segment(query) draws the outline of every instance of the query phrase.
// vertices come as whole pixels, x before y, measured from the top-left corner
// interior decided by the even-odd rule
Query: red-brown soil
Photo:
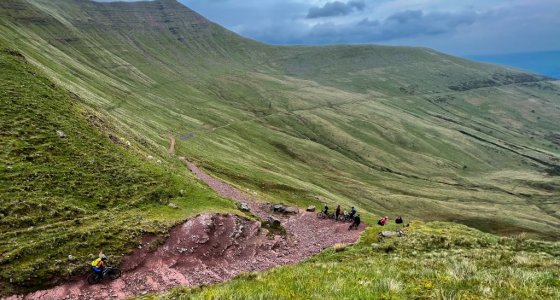
[[[338,243],[352,243],[356,241],[363,229],[348,231],[349,223],[341,223],[317,218],[315,213],[304,212],[291,216],[274,215],[267,205],[227,184],[206,174],[192,163],[186,161],[189,169],[221,195],[239,201],[246,202],[254,214],[265,220],[272,215],[281,221],[287,232],[287,235],[270,235],[266,229],[262,228],[260,222],[255,222],[230,214],[202,214],[172,229],[165,243],[158,247],[150,247],[153,238],[146,238],[141,246],[130,255],[126,257],[120,267],[123,271],[122,278],[112,281],[107,279],[96,285],[90,285],[81,277],[51,289],[36,292],[23,296],[11,296],[7,300],[34,299],[120,299],[149,292],[160,292],[179,285],[194,286],[225,281],[242,272],[262,271],[276,266],[298,262]]]

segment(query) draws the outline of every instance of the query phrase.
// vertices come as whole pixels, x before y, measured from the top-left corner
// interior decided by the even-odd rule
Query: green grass
[[[382,230],[394,230],[401,227],[393,225],[383,228],[377,226],[368,228],[358,244],[348,247],[344,251],[336,252],[334,248],[325,250],[320,254],[297,265],[281,267],[262,273],[245,273],[226,283],[193,289],[179,288],[160,295],[151,295],[138,298],[147,300],[164,299],[506,299],[555,299],[560,297],[560,244],[527,240],[521,236],[514,238],[506,238],[483,233],[465,226],[439,222],[429,223],[413,222],[407,230],[406,236],[401,238],[395,237],[378,240],[378,233]]]
[[[126,3],[99,3],[83,0],[0,0],[0,44],[25,55],[28,65],[5,53],[2,74],[2,189],[1,254],[2,281],[31,286],[55,278],[55,268],[44,258],[63,260],[75,248],[81,261],[100,246],[114,245],[116,253],[135,244],[125,239],[125,232],[161,231],[199,211],[233,209],[229,202],[217,198],[193,178],[179,161],[166,153],[170,135],[177,137],[177,156],[186,156],[211,173],[270,202],[289,202],[300,206],[324,204],[354,206],[373,220],[380,215],[402,215],[408,219],[455,221],[498,234],[515,235],[524,232],[531,238],[558,239],[560,235],[560,177],[554,172],[560,163],[560,146],[555,136],[560,135],[560,87],[539,76],[497,66],[475,63],[427,49],[377,46],[271,47],[237,36],[172,0]],[[180,202],[180,210],[167,209],[166,201]],[[67,139],[57,138],[56,129],[65,131]],[[53,245],[44,255],[39,247]],[[47,227],[52,223],[74,227]],[[81,262],[68,267],[73,273]],[[95,238],[102,233],[107,243]]]
[[[93,255],[102,249],[117,262],[147,233],[165,234],[169,227],[197,213],[208,211],[236,211],[231,202],[217,197],[206,187],[197,182],[182,164],[157,164],[155,160],[139,159],[147,154],[158,155],[154,149],[142,145],[114,127],[102,116],[84,107],[76,98],[47,79],[18,52],[0,45],[0,144],[0,264],[1,268],[0,285],[3,295],[29,288],[33,289],[51,284],[54,280],[84,271]],[[179,209],[167,207],[170,202],[177,204]],[[65,138],[58,137],[57,131],[64,132]],[[69,262],[69,254],[76,259]]]

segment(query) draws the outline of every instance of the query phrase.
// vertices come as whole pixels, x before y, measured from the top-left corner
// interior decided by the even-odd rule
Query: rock
[[[284,209],[284,213],[289,214],[297,214],[299,213],[299,209],[295,207],[287,207]]]
[[[169,203],[168,206],[175,209],[178,209],[179,207],[177,204],[173,203]]]
[[[247,203],[243,202],[239,202],[237,205],[239,210],[244,211],[250,211],[249,205]]]
[[[280,227],[281,225],[280,219],[279,221],[278,219],[271,216],[269,216],[268,219],[268,223],[269,223],[271,227]]]
[[[295,207],[290,207],[279,204],[277,204],[272,206],[272,210],[275,212],[289,214],[295,214],[299,213],[299,209]]]
[[[75,257],[71,255],[68,255],[68,260],[70,261],[74,261],[75,259]]]
[[[308,212],[314,212],[316,211],[316,207],[312,205],[311,205],[305,210]]]
[[[274,212],[284,212],[285,208],[283,205],[277,204],[275,205],[273,205],[272,208]]]
[[[63,131],[57,130],[56,132],[59,137],[61,138],[65,138],[66,136],[66,135]]]
[[[389,237],[398,236],[400,237],[404,235],[403,231],[399,230],[400,231],[382,231],[380,234],[380,236],[385,237]]]
[[[371,246],[373,249],[377,249],[381,246],[380,245],[376,243],[372,243]]]

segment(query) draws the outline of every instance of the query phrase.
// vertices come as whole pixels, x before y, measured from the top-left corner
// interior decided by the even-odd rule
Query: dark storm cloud
[[[359,27],[365,27],[370,33],[370,38],[376,41],[390,40],[414,36],[429,35],[437,35],[455,31],[458,27],[472,24],[482,16],[473,11],[465,11],[452,13],[448,12],[438,12],[426,13],[420,10],[410,10],[399,12],[392,15],[382,22],[378,21],[370,21],[366,18],[356,25]]]
[[[261,41],[274,44],[322,44],[345,43],[372,43],[431,47],[455,54],[468,54],[522,52],[560,49],[560,6],[557,0],[458,0],[451,1],[431,0],[313,0],[179,0],[210,19],[242,35]]]
[[[365,18],[359,21],[343,24],[337,24],[333,22],[322,22],[312,26],[308,26],[306,31],[302,30],[303,23],[292,22],[278,25],[267,30],[257,29],[245,33],[275,44],[285,44],[288,40],[292,43],[311,44],[356,43],[381,42],[411,37],[440,35],[456,31],[460,26],[467,26],[486,16],[470,11],[449,13],[436,12],[426,13],[420,10],[408,10],[392,14],[384,20],[372,20]]]
[[[363,11],[366,6],[365,1],[353,0],[345,3],[338,1],[328,2],[321,7],[317,6],[314,6],[310,8],[306,18],[310,19],[315,18],[327,17],[336,16],[344,16],[349,14],[356,10],[359,11]]]

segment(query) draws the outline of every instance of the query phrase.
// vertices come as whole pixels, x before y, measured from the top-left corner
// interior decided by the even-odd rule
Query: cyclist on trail
[[[336,209],[335,214],[336,219],[334,220],[338,221],[339,219],[340,214],[341,216],[341,208],[339,204]]]
[[[359,226],[361,222],[360,215],[356,215],[353,219],[353,223],[351,224],[349,229],[358,229]]]
[[[105,265],[107,261],[107,256],[101,251],[98,258],[92,262],[92,270],[96,273],[102,273],[105,268]]]
[[[355,214],[356,216],[357,211],[354,206],[353,208],[352,206],[349,216],[350,218],[354,218]]]
[[[118,279],[121,275],[121,270],[108,265],[108,259],[106,255],[101,251],[98,258],[91,263],[92,270],[93,272],[88,275],[87,280],[88,284],[96,284],[102,281],[106,277],[112,280]]]
[[[328,216],[328,212],[329,208],[328,208],[327,204],[325,204],[323,209],[323,213],[327,216]]]

